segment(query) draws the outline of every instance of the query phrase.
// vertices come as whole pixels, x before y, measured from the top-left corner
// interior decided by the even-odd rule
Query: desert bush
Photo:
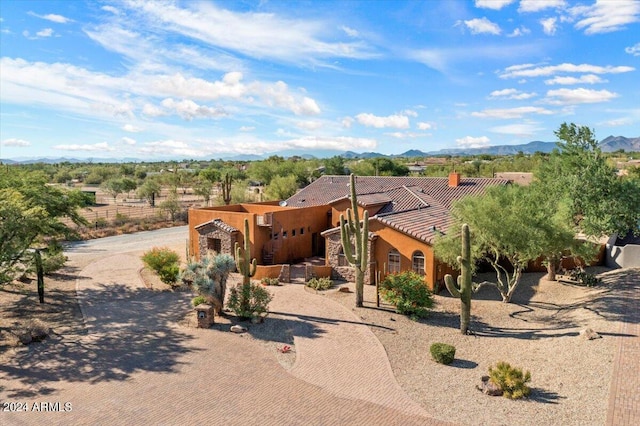
[[[114,220],[113,219],[113,224],[116,226],[121,226],[129,222],[130,220],[129,216],[126,215],[121,213],[116,213],[116,216]]]
[[[265,289],[262,286],[251,283],[247,285],[240,284],[230,289],[227,307],[235,313],[239,318],[246,319],[257,317],[268,312],[268,304],[272,299],[272,295]]]
[[[435,343],[430,346],[430,352],[434,360],[439,363],[444,364],[450,364],[454,359],[456,350],[454,346],[448,344],[442,343]]]
[[[592,287],[601,284],[602,282],[601,278],[597,277],[593,274],[587,272],[581,269],[576,269],[572,271],[570,275],[571,279],[575,280],[584,285],[588,287]]]
[[[205,304],[207,301],[205,297],[203,296],[197,296],[192,299],[192,305],[195,307],[201,304]]]
[[[177,282],[179,271],[179,255],[174,251],[167,248],[161,248],[155,247],[143,254],[142,259],[146,266],[148,267],[158,274],[162,282],[168,284],[174,284]]]
[[[426,286],[422,276],[412,271],[408,271],[400,273],[388,275],[380,285],[380,293],[385,301],[396,306],[396,312],[414,317],[426,317],[429,309],[433,306],[432,294]]]
[[[331,279],[324,277],[326,278],[313,278],[308,281],[305,285],[315,290],[326,290],[332,287],[333,283]]]
[[[489,373],[490,381],[499,386],[502,390],[505,397],[512,399],[517,399],[527,397],[530,392],[530,388],[525,384],[531,380],[531,375],[529,371],[523,373],[522,369],[516,368],[505,362],[498,362],[495,368],[489,366]]]
[[[280,285],[280,283],[277,278],[273,278],[265,277],[261,279],[261,284],[265,286],[276,286]]]

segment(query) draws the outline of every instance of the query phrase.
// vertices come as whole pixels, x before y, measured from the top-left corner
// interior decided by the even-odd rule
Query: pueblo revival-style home
[[[235,242],[244,242],[244,220],[248,218],[251,256],[256,258],[259,266],[255,278],[269,276],[278,277],[282,266],[292,264],[311,256],[325,257],[325,267],[319,268],[314,275],[351,280],[353,272],[342,251],[339,225],[340,215],[351,207],[349,176],[322,176],[287,200],[279,202],[256,203],[189,209],[190,253],[197,256],[209,250],[232,255]],[[453,202],[466,196],[482,194],[488,186],[508,185],[509,180],[493,178],[462,178],[459,173],[451,173],[448,178],[414,177],[356,177],[355,184],[360,218],[366,210],[369,214],[369,267],[365,274],[365,283],[373,284],[376,277],[408,270],[412,270],[424,276],[425,282],[430,289],[436,290],[443,281],[445,273],[452,273],[451,267],[436,260],[431,246],[437,233],[446,233],[451,221],[450,209]]]

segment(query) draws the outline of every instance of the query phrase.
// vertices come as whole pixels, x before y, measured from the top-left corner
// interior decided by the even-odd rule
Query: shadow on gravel
[[[566,399],[566,397],[561,396],[555,392],[547,391],[543,389],[539,388],[532,387],[531,392],[528,398],[531,401],[540,403],[553,404],[558,404],[560,399]]]
[[[449,366],[462,369],[473,369],[477,367],[478,365],[476,362],[468,360],[462,359],[458,359],[456,358]]]
[[[54,394],[57,381],[96,383],[106,381],[125,381],[138,371],[176,373],[181,363],[180,356],[200,349],[189,344],[193,337],[173,325],[190,309],[188,295],[177,293],[154,292],[146,289],[135,290],[119,284],[110,284],[106,290],[86,290],[82,292],[84,313],[87,317],[86,326],[89,334],[82,336],[67,336],[54,333],[43,342],[30,345],[27,350],[17,352],[10,362],[0,366],[0,376],[19,381],[25,388],[5,389],[9,398]]]

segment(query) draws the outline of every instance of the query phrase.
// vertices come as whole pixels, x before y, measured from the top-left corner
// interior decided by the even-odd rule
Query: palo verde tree
[[[519,284],[524,269],[530,261],[548,253],[559,253],[571,248],[574,232],[559,221],[548,219],[554,214],[543,209],[529,188],[515,185],[488,188],[485,195],[465,198],[455,203],[452,208],[454,223],[450,229],[457,229],[464,223],[469,224],[471,236],[471,267],[481,260],[486,260],[496,272],[496,282],[486,281],[475,286],[477,291],[481,286],[490,284],[496,286],[502,297],[503,302],[509,302]],[[435,250],[437,257],[451,265],[456,265],[459,250],[458,238],[454,232],[436,240]],[[502,264],[503,259],[510,263],[509,269]]]
[[[55,186],[47,185],[48,177],[40,172],[26,171],[16,168],[1,168],[0,173],[0,284],[10,281],[30,267],[35,260],[29,248],[56,245],[58,240],[66,239],[76,234],[62,219],[67,217],[77,224],[87,224],[77,209],[87,204],[87,197],[78,190],[69,191]]]
[[[362,307],[363,303],[364,281],[364,274],[367,268],[368,262],[368,211],[364,212],[362,224],[360,222],[356,197],[355,178],[351,173],[350,178],[351,208],[346,210],[346,220],[344,214],[340,214],[340,221],[341,241],[346,260],[355,269],[356,299],[356,307]]]
[[[587,235],[598,237],[615,233],[625,235],[630,229],[640,233],[638,224],[640,217],[640,184],[632,179],[622,179],[617,176],[615,171],[606,161],[600,150],[593,131],[585,126],[563,123],[555,133],[558,139],[558,148],[534,173],[535,178],[534,186],[538,186],[552,197],[566,204],[574,223],[578,229]]]

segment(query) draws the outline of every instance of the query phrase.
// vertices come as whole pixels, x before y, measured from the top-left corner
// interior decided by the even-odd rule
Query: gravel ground
[[[605,423],[614,356],[618,346],[616,338],[620,325],[622,304],[638,302],[638,295],[630,299],[628,293],[618,292],[624,281],[628,284],[640,281],[640,270],[606,272],[606,268],[592,268],[591,272],[602,273],[603,285],[593,288],[546,281],[540,273],[525,274],[512,302],[508,304],[502,303],[496,288],[486,287],[473,297],[471,335],[461,335],[459,331],[459,300],[451,298],[445,291],[435,296],[436,306],[430,318],[418,321],[394,313],[391,306],[383,304],[375,309],[375,287],[365,286],[365,308],[353,309],[353,294],[334,292],[326,294],[353,311],[365,321],[393,329],[388,331],[381,327],[370,327],[385,347],[397,381],[410,396],[438,418],[462,424],[523,424],[601,425]],[[502,360],[531,372],[531,394],[528,399],[515,401],[500,397],[486,396],[476,389],[482,375],[488,374],[488,367]],[[429,346],[436,342],[450,343],[456,347],[456,360],[449,366],[439,364],[430,359]],[[602,339],[586,340],[579,332],[589,327],[601,335]],[[491,279],[490,275],[479,279]]]

